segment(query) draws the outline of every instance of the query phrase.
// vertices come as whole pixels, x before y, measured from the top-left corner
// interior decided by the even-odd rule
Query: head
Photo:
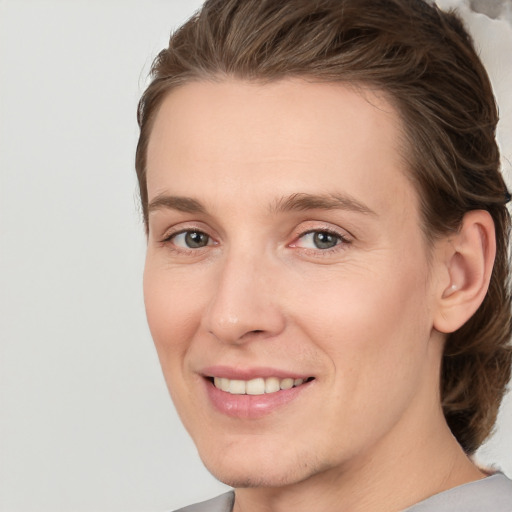
[[[351,94],[356,94],[375,109],[393,113],[396,129],[392,145],[400,159],[403,175],[415,196],[408,207],[413,208],[425,255],[425,266],[421,267],[427,277],[438,256],[432,247],[457,235],[473,212],[486,212],[494,227],[496,254],[488,285],[478,305],[461,325],[439,322],[436,335],[442,341],[442,356],[438,375],[439,397],[446,422],[467,454],[472,454],[491,432],[510,373],[511,359],[511,316],[508,249],[510,220],[505,204],[506,188],[499,171],[499,153],[495,140],[495,130],[498,117],[490,82],[461,23],[453,13],[445,13],[421,0],[293,0],[276,2],[272,0],[208,0],[197,14],[171,36],[169,47],[159,54],[152,68],[152,81],[141,99],[138,115],[141,132],[135,160],[145,224],[149,232],[148,155],[154,129],[166,100],[179,93],[184,105],[193,101],[186,92],[211,94],[211,101],[222,105],[224,96],[215,95],[231,83],[245,84],[248,99],[250,87],[270,89],[289,83],[279,90],[293,96],[296,84],[302,81],[305,87],[323,88],[328,98],[332,87],[341,87],[348,106]],[[180,108],[170,105],[165,112],[171,118]],[[432,304],[420,304],[420,308],[429,308]],[[191,210],[192,204],[179,207]]]

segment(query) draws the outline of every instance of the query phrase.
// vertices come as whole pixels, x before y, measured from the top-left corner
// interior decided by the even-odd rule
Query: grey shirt
[[[497,473],[484,479],[459,486],[433,496],[403,511],[404,512],[512,512],[512,481],[501,473]],[[234,500],[234,492],[229,492],[213,499],[185,507],[174,512],[232,512]]]

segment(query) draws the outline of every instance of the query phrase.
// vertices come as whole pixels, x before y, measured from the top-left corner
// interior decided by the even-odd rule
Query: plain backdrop
[[[138,133],[134,113],[153,57],[167,43],[168,35],[200,5],[198,0],[0,0],[0,504],[1,512],[56,511],[165,511],[213,496],[226,489],[206,472],[172,408],[144,317],[141,281],[145,242],[137,202],[133,158]],[[499,135],[507,157],[512,161],[512,107],[505,91],[512,86],[512,28],[505,21],[493,21],[482,15],[467,14],[493,75],[503,117]],[[502,410],[496,435],[480,452],[479,461],[494,462],[512,477],[512,401],[509,397]],[[443,4],[459,4],[457,0],[443,0]]]

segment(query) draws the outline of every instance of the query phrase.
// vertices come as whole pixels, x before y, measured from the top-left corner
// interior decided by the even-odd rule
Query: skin
[[[147,176],[150,207],[148,243],[144,282],[147,317],[172,399],[207,468],[220,480],[236,487],[235,511],[340,510],[353,512],[398,511],[438,492],[484,476],[464,454],[447,427],[441,410],[438,384],[444,334],[459,327],[474,312],[485,293],[492,257],[491,224],[482,211],[469,218],[459,237],[446,238],[429,247],[421,230],[417,196],[407,176],[400,140],[401,121],[383,95],[355,90],[342,85],[310,83],[295,79],[260,85],[234,80],[190,83],[171,92],[160,107],[149,142]],[[244,371],[264,366],[314,378],[293,400],[258,418],[231,417],[214,408],[206,390],[204,369],[217,364]],[[203,232],[203,247],[187,247],[186,232]],[[328,249],[314,244],[327,231],[334,245]],[[324,201],[335,196],[344,200],[337,207]],[[322,195],[323,202],[303,198]]]

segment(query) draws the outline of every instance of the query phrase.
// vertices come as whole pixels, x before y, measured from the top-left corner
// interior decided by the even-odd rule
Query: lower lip
[[[210,380],[205,379],[206,387],[209,398],[214,407],[220,412],[231,417],[249,419],[256,419],[267,415],[298,398],[307,388],[309,388],[313,381],[289,389],[261,395],[237,395],[228,393],[216,388]]]

